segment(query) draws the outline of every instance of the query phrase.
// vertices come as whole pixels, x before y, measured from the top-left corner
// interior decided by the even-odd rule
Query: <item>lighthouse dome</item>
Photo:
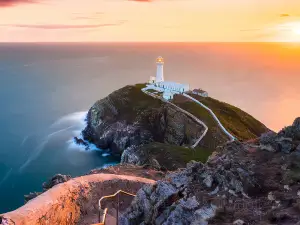
[[[159,56],[156,60],[156,63],[164,63],[164,61],[163,57]]]

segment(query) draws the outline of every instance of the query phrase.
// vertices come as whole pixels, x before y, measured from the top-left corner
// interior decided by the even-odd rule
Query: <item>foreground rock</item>
[[[63,183],[71,179],[71,176],[69,175],[56,174],[56,175],[52,177],[49,181],[43,183],[43,192],[39,192],[29,193],[29,194],[24,196],[25,202],[26,203],[31,200],[35,198],[39,195],[53,187],[58,184]]]
[[[0,224],[5,225],[20,224],[27,225],[58,224],[62,225],[77,224],[90,224],[98,222],[98,200],[104,195],[112,194],[121,189],[134,193],[144,184],[152,184],[155,182],[149,179],[122,175],[104,174],[94,174],[76,178],[57,185],[37,197],[18,209],[14,211],[0,215]],[[132,199],[126,199],[128,205]]]
[[[169,174],[162,180],[153,185],[147,185],[140,189],[132,204],[122,217],[122,224],[126,225],[149,224],[161,224],[165,225],[178,224],[272,224],[293,224],[300,223],[300,157],[298,146],[300,139],[299,119],[296,119],[293,125],[284,129],[277,134],[271,133],[263,135],[261,139],[246,143],[234,142],[219,148],[210,158],[206,164],[195,162],[189,163],[186,168]],[[271,144],[275,142],[278,147],[271,151],[265,148],[266,142]]]

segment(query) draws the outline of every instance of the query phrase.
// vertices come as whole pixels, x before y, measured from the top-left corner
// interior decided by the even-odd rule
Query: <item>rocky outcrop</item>
[[[43,183],[43,190],[46,191],[58,184],[66,182],[71,179],[71,176],[69,175],[56,174],[56,175],[52,177],[49,181]]]
[[[185,169],[170,173],[162,180],[153,185],[147,185],[140,189],[132,204],[122,216],[122,224],[153,224],[157,225],[186,224],[284,224],[295,224],[300,222],[300,183],[300,155],[297,148],[300,133],[299,124],[299,119],[296,119],[293,125],[286,128],[278,133],[266,133],[259,139],[247,143],[233,142],[218,148],[205,164],[194,162],[189,163]],[[275,151],[266,149],[268,143]]]
[[[121,156],[124,151],[132,153],[136,146],[154,142],[165,143],[182,146],[191,146],[201,135],[205,128],[198,124],[186,115],[170,105],[146,95],[142,92],[140,87],[132,86],[127,86],[114,92],[105,98],[96,102],[89,111],[87,117],[87,126],[83,132],[84,139],[93,143],[98,147],[102,149],[109,149],[113,154]],[[139,159],[139,157],[135,160],[133,155],[125,161],[136,163]]]
[[[37,192],[29,193],[28,195],[24,195],[25,203],[26,203],[31,200],[35,198],[44,192],[48,190],[58,184],[63,183],[71,179],[71,176],[69,175],[56,174],[56,175],[52,177],[49,181],[43,183],[43,192]]]
[[[112,194],[121,189],[135,194],[144,184],[152,184],[155,182],[149,179],[124,175],[102,174],[94,174],[75,178],[63,183],[57,185],[30,201],[20,208],[14,211],[0,215],[0,225],[10,225],[14,224],[31,225],[58,224],[62,225],[77,224],[92,224],[98,222],[98,200],[104,195]],[[125,199],[128,205],[132,199]],[[107,217],[113,219],[110,213]],[[106,207],[105,202],[103,207]]]
[[[296,118],[293,124],[293,125],[283,128],[280,132],[276,133],[271,131],[262,135],[260,138],[260,147],[264,149],[269,151],[278,152],[280,151],[288,154],[289,153],[297,149],[299,149],[300,139],[300,118]]]

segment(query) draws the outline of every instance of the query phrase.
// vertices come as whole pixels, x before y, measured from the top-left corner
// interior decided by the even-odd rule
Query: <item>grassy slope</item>
[[[111,99],[118,110],[120,110],[120,114],[122,115],[122,119],[126,119],[128,121],[133,121],[136,117],[139,114],[144,111],[145,111],[151,107],[152,109],[159,108],[164,104],[164,103],[159,100],[147,95],[140,90],[145,87],[145,84],[137,84],[135,85],[126,86],[115,92],[110,95]]]
[[[209,149],[214,149],[219,145],[229,140],[227,136],[222,131],[211,115],[208,113],[206,109],[182,96],[175,95],[173,101],[173,103],[177,105],[187,111],[191,113],[204,122],[208,127],[208,131],[206,135],[202,141],[200,143],[201,146],[204,146]]]
[[[203,97],[196,95],[192,94],[191,96],[198,100],[210,108],[216,115],[226,129],[240,140],[247,140],[258,137],[269,129],[263,124],[247,113],[240,109],[236,107],[209,97]],[[184,109],[190,112],[205,122],[208,127],[215,132],[219,132],[219,128],[212,116],[202,107],[194,102],[190,101],[183,97],[175,96],[173,102]],[[139,97],[139,93],[141,88],[145,87],[145,84],[138,84],[133,87],[135,87],[131,96],[135,99]],[[145,99],[145,105],[142,106],[148,107],[149,102],[150,100],[152,105],[154,103],[159,104],[159,100],[155,101],[152,97],[148,96],[143,96]],[[225,135],[221,135],[219,138],[228,140]],[[210,136],[209,132],[207,136]]]
[[[211,109],[216,115],[225,128],[236,137],[241,140],[247,140],[258,137],[261,134],[267,131],[268,129],[267,127],[253,117],[247,113],[236,107],[209,97],[205,98],[197,95],[191,95],[193,97],[201,102]]]
[[[148,144],[141,147],[141,151],[146,152],[148,152],[146,154],[153,158],[154,158],[158,161],[161,166],[168,170],[174,170],[178,168],[182,168],[186,166],[186,163],[190,162],[192,160],[204,162],[206,162],[209,156],[211,155],[212,151],[209,150],[204,148],[200,148],[192,149],[179,146],[177,146],[161,143],[154,142],[149,144]]]

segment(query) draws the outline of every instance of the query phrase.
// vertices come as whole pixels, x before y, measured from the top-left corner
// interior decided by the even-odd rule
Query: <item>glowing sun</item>
[[[282,24],[277,25],[276,30],[276,40],[280,41],[289,42],[297,42],[297,44],[300,40],[300,21],[292,21],[294,22],[289,22]]]
[[[298,26],[292,27],[292,31],[295,33],[300,35],[300,25],[296,25]]]

